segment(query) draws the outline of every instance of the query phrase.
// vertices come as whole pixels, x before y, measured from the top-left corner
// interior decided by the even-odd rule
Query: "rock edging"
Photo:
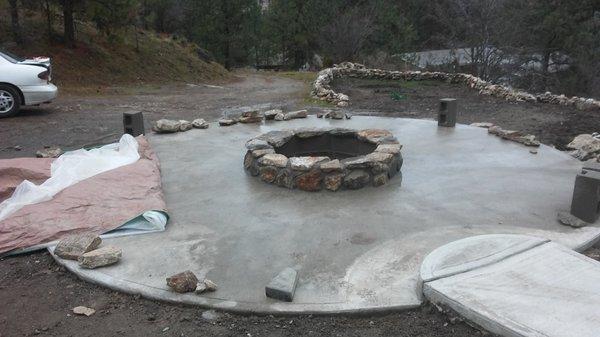
[[[521,90],[517,90],[501,85],[492,84],[480,78],[470,74],[420,71],[391,71],[379,69],[370,69],[361,64],[348,62],[344,62],[338,65],[320,71],[312,85],[311,97],[332,103],[342,107],[348,106],[350,98],[342,93],[337,93],[331,88],[331,84],[335,78],[348,77],[352,78],[413,81],[432,80],[445,81],[451,83],[460,83],[479,91],[479,94],[495,96],[513,102],[532,102],[553,104],[565,106],[572,106],[579,110],[600,110],[600,101],[591,98],[575,97],[568,97],[564,95],[556,95],[549,92],[535,95]]]

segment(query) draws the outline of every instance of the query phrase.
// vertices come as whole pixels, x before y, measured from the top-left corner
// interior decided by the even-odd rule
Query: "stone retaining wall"
[[[331,89],[331,84],[335,78],[347,77],[365,79],[398,80],[412,81],[429,80],[437,80],[452,83],[460,83],[479,91],[479,94],[489,95],[502,98],[508,101],[518,102],[522,101],[554,104],[566,106],[572,106],[579,110],[600,110],[600,101],[589,98],[575,97],[567,97],[563,95],[556,95],[549,92],[535,95],[523,91],[515,90],[505,86],[492,84],[477,77],[469,74],[461,73],[428,72],[414,71],[390,71],[378,69],[369,69],[362,65],[357,63],[344,62],[331,68],[324,69],[318,73],[317,79],[313,82],[311,96],[326,101],[333,103],[341,107],[347,106],[349,102],[349,97],[342,93],[337,93]]]
[[[324,189],[335,191],[342,189],[358,189],[369,185],[380,186],[399,173],[402,165],[401,146],[396,139],[389,131],[376,129],[358,130],[337,128],[333,129],[324,129],[310,128],[293,130],[273,131],[257,136],[246,143],[247,152],[244,159],[244,167],[246,171],[266,182],[291,189],[296,188],[307,191],[318,191]],[[343,153],[344,158],[340,159],[323,155],[302,155],[313,151],[317,153]],[[298,152],[298,156],[294,156],[294,152]]]

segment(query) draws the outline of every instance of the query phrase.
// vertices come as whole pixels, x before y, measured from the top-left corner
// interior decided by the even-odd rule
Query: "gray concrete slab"
[[[314,313],[355,312],[410,308],[422,303],[418,269],[425,255],[448,242],[478,234],[508,233],[527,234],[559,241],[572,248],[581,248],[594,243],[600,234],[598,226],[574,229],[560,225],[556,219],[557,210],[569,210],[575,176],[582,164],[567,155],[549,147],[541,146],[535,156],[524,146],[488,135],[485,129],[461,125],[451,128],[438,127],[434,121],[355,116],[350,121],[309,118],[256,125],[218,126],[169,135],[151,135],[150,140],[161,162],[164,191],[172,218],[166,232],[141,236],[107,239],[107,243],[124,248],[120,264],[94,271],[82,270],[66,261],[65,265],[81,277],[113,288],[167,301],[181,302],[234,311],[282,313]],[[244,144],[250,138],[267,131],[306,126],[365,128],[383,128],[391,130],[403,145],[403,180],[392,178],[386,186],[350,191],[312,193],[269,185],[245,173],[243,168]],[[173,294],[166,286],[164,277],[189,269],[201,278],[209,278],[219,285],[217,292],[204,294]],[[293,303],[284,303],[265,298],[264,287],[284,267],[293,267],[300,275]]]
[[[559,244],[552,242],[540,242],[538,238],[522,236],[485,235],[457,241],[438,249],[426,257],[424,264],[425,280],[430,271],[434,272],[463,264],[464,271],[425,282],[423,288],[425,296],[433,302],[451,308],[469,320],[496,334],[513,337],[533,336],[556,337],[596,337],[600,330],[600,263]],[[479,260],[487,260],[487,264],[480,264]],[[473,253],[473,247],[478,247],[477,253]],[[473,267],[474,262],[480,266]],[[513,254],[505,254],[508,250]]]

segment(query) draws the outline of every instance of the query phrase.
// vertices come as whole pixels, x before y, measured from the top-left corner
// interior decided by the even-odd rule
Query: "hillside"
[[[60,40],[60,26],[53,27],[57,34],[49,44],[45,22],[37,14],[24,12],[20,19],[25,42],[19,46],[11,40],[9,15],[0,17],[0,48],[24,57],[41,56],[51,56],[53,66],[53,80],[63,91],[74,92],[96,91],[112,86],[140,85],[158,83],[180,82],[195,83],[218,82],[229,78],[229,74],[219,63],[202,60],[199,56],[200,47],[184,40],[176,40],[168,35],[160,35],[153,32],[140,30],[137,35],[132,28],[109,39],[98,32],[90,23],[79,22],[77,28],[77,46],[73,49],[64,47]],[[0,1],[0,12],[8,12],[2,5]],[[60,22],[59,17],[54,22]]]

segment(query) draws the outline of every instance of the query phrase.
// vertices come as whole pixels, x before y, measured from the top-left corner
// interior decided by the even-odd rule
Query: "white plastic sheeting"
[[[135,138],[125,133],[118,142],[89,150],[81,149],[67,152],[54,161],[51,166],[51,177],[39,186],[27,180],[18,185],[11,197],[0,203],[0,222],[24,206],[51,200],[55,195],[66,188],[95,175],[126,165],[136,162],[140,157],[138,151],[138,143]]]

